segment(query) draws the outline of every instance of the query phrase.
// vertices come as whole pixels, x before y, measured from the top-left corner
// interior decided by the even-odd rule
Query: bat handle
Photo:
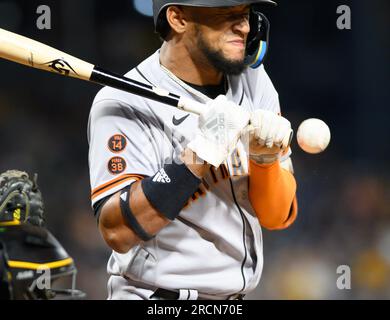
[[[198,115],[202,113],[207,109],[206,105],[187,98],[181,97],[178,103],[178,108],[192,113],[198,114]],[[283,140],[282,147],[280,148],[284,150],[290,147],[292,140],[294,131],[291,129],[290,131]],[[250,123],[249,126],[249,131],[254,129]]]
[[[283,143],[281,148],[285,150],[285,149],[289,148],[292,142],[293,137],[294,133],[293,129],[291,129],[289,134],[285,136],[284,140],[283,138]]]
[[[187,98],[181,97],[179,101],[177,106],[178,108],[188,112],[194,113],[199,115],[205,111],[207,107],[206,106],[205,104],[201,103],[198,102]]]

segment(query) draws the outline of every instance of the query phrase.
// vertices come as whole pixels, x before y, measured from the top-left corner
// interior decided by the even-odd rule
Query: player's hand
[[[282,147],[284,141],[287,135],[291,140],[291,123],[285,118],[270,111],[264,110],[257,110],[251,114],[250,121],[252,126],[251,130],[253,134],[253,138],[257,140],[258,144],[261,146],[265,146],[271,148],[275,146]]]
[[[189,143],[188,148],[195,152],[197,156],[215,167],[219,167],[227,158],[231,152],[236,146],[242,132],[249,122],[250,114],[242,109],[237,105],[228,100],[225,96],[221,95],[214,100],[208,103],[206,111],[201,114],[199,118],[199,130],[194,140]]]
[[[272,112],[264,110],[257,110],[252,113],[250,118],[251,126],[247,126],[247,132],[249,135],[249,143],[250,157],[260,163],[272,163],[279,159],[280,157],[287,150],[283,150],[283,143],[288,139],[288,145],[290,144],[292,137],[291,123],[287,119]]]
[[[257,140],[252,137],[250,141],[249,148],[249,158],[254,161],[260,164],[271,164],[280,159],[283,154],[288,150],[284,151],[279,147],[277,146],[274,146],[271,148],[266,147],[268,146],[260,145]]]

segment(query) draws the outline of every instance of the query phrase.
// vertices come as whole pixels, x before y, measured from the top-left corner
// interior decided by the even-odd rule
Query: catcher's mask
[[[44,300],[55,299],[59,300],[70,299],[81,299],[85,297],[84,293],[75,289],[77,270],[72,260],[61,245],[48,230],[43,227],[34,226],[27,223],[7,222],[0,222],[0,300]],[[66,288],[66,281],[71,282],[70,289]]]
[[[180,1],[158,0],[153,0],[153,8],[155,27],[156,32],[159,33],[162,38],[166,37],[168,23],[165,16],[167,8],[171,5],[205,7],[228,7],[246,4],[251,4],[250,17],[250,32],[248,36],[247,42],[245,62],[246,66],[250,67],[254,69],[260,67],[264,62],[268,53],[270,25],[269,20],[260,11],[259,4],[271,4],[276,5],[275,2],[268,0],[243,0],[239,1],[235,0],[184,0]]]

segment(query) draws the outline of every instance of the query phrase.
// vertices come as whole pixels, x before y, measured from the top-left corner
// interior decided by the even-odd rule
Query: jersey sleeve
[[[258,109],[262,109],[274,112],[280,114],[281,112],[279,97],[278,93],[275,88],[263,65],[259,68],[254,70],[249,68],[247,72],[247,76],[245,79],[247,82],[247,86],[254,110]]]
[[[161,147],[164,143],[160,127],[157,120],[146,116],[129,105],[120,101],[107,99],[93,104],[89,119],[88,127],[89,161],[92,206],[101,199],[113,194],[134,182],[155,174],[161,166],[162,160]]]

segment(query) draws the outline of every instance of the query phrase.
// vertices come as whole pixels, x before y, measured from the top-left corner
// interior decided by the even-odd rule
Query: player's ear
[[[180,6],[169,6],[166,13],[166,17],[168,22],[170,26],[176,33],[181,34],[185,32],[186,31],[187,23],[186,17],[184,12]]]

